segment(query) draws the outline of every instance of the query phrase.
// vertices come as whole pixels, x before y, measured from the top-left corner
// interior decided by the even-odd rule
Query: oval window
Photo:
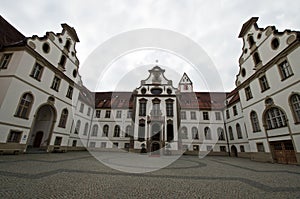
[[[152,90],[151,88],[151,93],[154,95],[160,95],[162,93],[162,89],[160,88],[153,88]]]

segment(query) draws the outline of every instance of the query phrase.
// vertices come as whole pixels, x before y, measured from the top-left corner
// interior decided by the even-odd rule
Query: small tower
[[[179,82],[178,88],[180,92],[193,92],[193,84],[189,77],[188,77],[186,73],[184,73],[180,81]]]

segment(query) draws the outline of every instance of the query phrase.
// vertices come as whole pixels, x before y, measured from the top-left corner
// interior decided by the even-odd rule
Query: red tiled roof
[[[234,104],[239,101],[240,101],[239,92],[238,94],[238,89],[234,89],[233,91],[227,94],[227,99],[232,98],[227,102],[227,106],[230,106]]]

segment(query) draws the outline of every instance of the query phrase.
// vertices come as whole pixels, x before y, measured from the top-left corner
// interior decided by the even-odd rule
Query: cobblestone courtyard
[[[115,170],[105,166],[87,152],[69,152],[60,154],[33,154],[0,156],[0,198],[300,198],[300,167],[293,165],[286,165],[254,162],[247,159],[223,157],[207,157],[203,159],[192,156],[183,156],[175,162],[167,167],[153,172],[138,174],[127,173]]]

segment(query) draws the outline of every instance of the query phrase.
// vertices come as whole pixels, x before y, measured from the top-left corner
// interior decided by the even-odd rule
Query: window
[[[139,116],[146,116],[146,102],[147,104],[146,100],[141,100],[139,106],[140,104],[139,111]]]
[[[199,139],[198,130],[196,127],[192,127],[192,139]]]
[[[88,125],[89,125],[86,121],[83,133],[83,135],[87,135],[88,131]]]
[[[238,114],[236,105],[234,105],[233,108],[233,115],[236,116]]]
[[[1,59],[0,65],[0,69],[7,69],[9,63],[12,56],[12,53],[7,53],[3,55]]]
[[[36,63],[33,68],[31,73],[30,76],[39,81],[40,81],[44,67],[43,68],[40,64]]]
[[[90,142],[89,145],[90,148],[95,148],[96,144],[96,142]]]
[[[114,142],[113,144],[113,148],[118,148],[118,144],[119,146],[118,142]]]
[[[96,118],[100,118],[101,110],[96,110]]]
[[[215,112],[215,116],[216,120],[221,120],[221,113],[219,112]]]
[[[182,139],[188,139],[187,130],[187,128],[186,127],[182,127],[180,133]]]
[[[259,55],[258,52],[256,52],[253,54],[253,58],[255,65],[259,65],[257,64],[261,63],[261,60]]]
[[[132,128],[129,124],[126,128],[125,137],[130,137],[132,134]]]
[[[251,48],[254,44],[255,46],[255,42],[252,35],[251,34],[248,38],[249,47]]]
[[[232,128],[230,125],[228,129],[229,133],[229,136],[230,140],[234,140],[234,138]]]
[[[196,120],[196,112],[192,112],[194,111],[190,112],[191,118],[192,120]]]
[[[209,146],[206,146],[207,151],[213,151],[213,149],[211,145],[207,145]]]
[[[286,60],[282,62],[278,65],[279,67],[279,69],[282,80],[284,80],[293,75],[292,69],[288,62],[286,61],[288,60]]]
[[[193,151],[199,151],[199,145],[193,145]]]
[[[278,108],[277,107],[273,107],[266,111],[265,116],[265,121],[267,125],[267,129],[273,129],[283,127],[287,125],[286,122],[286,117],[284,113]]]
[[[106,142],[101,142],[100,148],[101,147],[102,148],[106,148],[107,144]]]
[[[117,111],[116,118],[121,118],[122,112],[123,111]]]
[[[66,40],[66,43],[64,47],[67,51],[69,51],[71,43],[69,40]]]
[[[145,120],[141,120],[139,121],[138,134],[138,141],[140,141],[140,142],[145,140]]]
[[[263,143],[257,143],[257,151],[260,152],[265,152],[264,146]]]
[[[53,90],[58,91],[59,89],[60,84],[61,80],[61,79],[56,76],[54,76],[51,87]]]
[[[208,112],[203,112],[203,120],[209,120],[209,116]]]
[[[94,124],[96,125],[93,125],[92,132],[91,136],[97,136],[98,132],[98,125]]]
[[[60,120],[58,126],[58,127],[65,128],[68,116],[68,110],[67,109],[63,109],[61,115]]]
[[[236,126],[236,128],[238,139],[242,139],[243,137],[242,138],[242,133],[241,128],[239,123],[237,123]]]
[[[79,120],[78,120],[75,127],[74,134],[78,134],[80,130],[81,121]]]
[[[63,55],[62,54],[59,64],[60,67],[65,68],[66,61],[66,57]]]
[[[103,135],[101,136],[105,137],[108,137],[109,127],[108,125],[104,125],[103,128]]]
[[[260,131],[260,127],[258,117],[256,112],[254,111],[253,110],[250,114],[250,117],[252,126],[253,132],[258,132]]]
[[[33,102],[33,96],[29,93],[25,93],[21,98],[17,109],[16,112],[15,116],[21,118],[28,119]]]
[[[84,104],[82,103],[81,103],[79,112],[83,113],[84,108]]]
[[[240,152],[245,152],[244,145],[240,145]]]
[[[116,125],[114,129],[114,137],[120,137],[120,126],[118,125]]]
[[[156,116],[160,116],[161,114],[160,105],[160,101],[156,99],[153,101],[153,103],[151,113],[151,115]]]
[[[186,112],[185,111],[181,111],[181,119],[184,119],[185,121],[186,117]]]
[[[246,86],[248,87],[245,87],[245,91],[246,99],[248,100],[252,98],[253,98],[250,86]]]
[[[110,110],[106,110],[105,114],[105,118],[110,118],[111,112]]]
[[[229,110],[226,110],[226,118],[229,119],[230,117],[230,115]]]
[[[58,136],[55,137],[54,145],[56,146],[60,146],[62,141],[62,137]]]
[[[226,152],[226,146],[220,146],[220,151],[222,152]]]
[[[87,116],[90,116],[91,109],[92,108],[88,107]]]
[[[260,76],[259,81],[261,89],[262,92],[270,88],[266,77],[265,75],[261,77]]]
[[[73,140],[72,143],[72,147],[76,147],[77,143],[77,140]]]
[[[167,117],[173,117],[173,101],[169,100],[167,100],[166,103],[166,113]]]
[[[295,119],[295,123],[300,123],[300,95],[298,94],[293,94],[290,98],[290,102],[292,109],[293,114]]]
[[[219,140],[220,140],[224,141],[225,139],[224,133],[223,129],[219,127],[217,130]]]
[[[127,118],[132,118],[132,112],[133,111],[129,110],[127,112]]]
[[[8,142],[19,143],[21,139],[22,132],[21,131],[17,131],[11,130],[8,136],[7,141]]]
[[[67,98],[72,99],[73,92],[73,88],[74,87],[70,86],[69,85],[66,97],[69,97]]]
[[[212,139],[211,132],[210,128],[209,127],[205,127],[204,130],[205,139],[207,140],[211,140]]]

